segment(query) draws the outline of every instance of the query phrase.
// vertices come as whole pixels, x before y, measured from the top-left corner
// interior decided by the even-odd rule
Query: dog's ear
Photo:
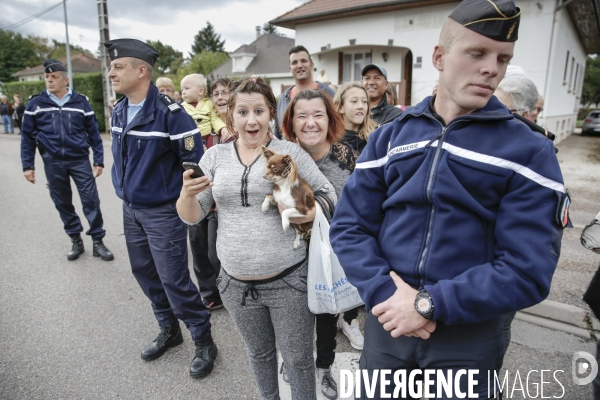
[[[275,154],[272,150],[268,149],[266,146],[262,146],[262,148],[261,150],[263,155],[267,160]]]
[[[291,156],[288,154],[283,157],[282,162],[287,165],[288,164],[289,164],[293,161]]]

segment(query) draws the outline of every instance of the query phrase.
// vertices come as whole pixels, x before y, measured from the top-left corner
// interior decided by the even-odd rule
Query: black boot
[[[196,349],[195,353],[195,357],[191,363],[190,372],[191,377],[196,378],[203,378],[210,374],[214,366],[214,363],[218,353],[218,349],[211,336],[208,339],[202,342],[195,342]]]
[[[141,354],[141,358],[147,361],[152,361],[162,356],[168,348],[177,346],[183,343],[183,337],[178,323],[171,325],[166,325],[160,326],[160,332],[156,339],[142,350]]]
[[[72,245],[72,249],[68,252],[67,259],[71,261],[74,260],[78,259],[80,254],[84,253],[84,246],[82,241],[81,236],[77,235],[71,237]]]
[[[112,253],[103,243],[102,239],[98,239],[100,240],[94,240],[93,243],[93,256],[96,257],[101,257],[102,260],[106,261],[110,261],[114,259],[114,257]]]

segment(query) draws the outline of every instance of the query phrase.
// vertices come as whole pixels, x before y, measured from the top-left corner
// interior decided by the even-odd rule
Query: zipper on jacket
[[[65,136],[62,111],[62,106],[59,106],[59,114],[61,130],[61,144],[62,142],[61,151],[62,156],[64,159],[65,153]]]
[[[425,245],[420,257],[418,265],[419,285],[419,289],[423,287],[423,274],[424,262],[429,246],[431,237],[431,233],[435,211],[435,207],[431,199],[431,189],[433,180],[443,144],[445,132],[448,128],[444,126],[436,119],[437,122],[442,126],[442,130],[440,134],[435,136],[438,138],[438,143],[427,182],[426,193],[428,201],[431,203],[431,208],[428,225]]]
[[[438,119],[432,118],[442,126],[442,130],[440,134],[436,136],[438,143],[427,182],[426,193],[427,199],[431,204],[431,208],[428,225],[425,245],[421,253],[418,265],[419,285],[419,289],[423,288],[424,268],[424,262],[429,249],[432,233],[432,229],[435,212],[435,207],[433,203],[431,195],[434,178],[445,138],[445,134],[450,126],[462,120],[456,120],[444,127]]]

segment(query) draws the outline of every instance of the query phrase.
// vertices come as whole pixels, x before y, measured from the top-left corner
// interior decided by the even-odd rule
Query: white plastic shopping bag
[[[320,208],[316,206],[316,214],[312,229],[309,249],[308,264],[308,302],[311,312],[318,314],[326,313],[337,314],[355,308],[363,303],[356,288],[349,283],[336,255],[330,245],[329,232],[329,224]]]

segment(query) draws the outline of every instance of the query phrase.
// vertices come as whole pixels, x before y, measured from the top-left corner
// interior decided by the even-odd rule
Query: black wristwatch
[[[420,315],[426,319],[431,320],[434,314],[434,305],[432,300],[428,292],[423,289],[418,292],[416,296],[414,304],[415,309]]]

